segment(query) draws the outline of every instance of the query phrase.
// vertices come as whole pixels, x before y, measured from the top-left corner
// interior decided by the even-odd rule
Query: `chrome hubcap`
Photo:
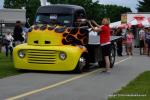
[[[81,71],[86,64],[86,61],[84,57],[81,57],[79,60],[79,69],[80,67]]]

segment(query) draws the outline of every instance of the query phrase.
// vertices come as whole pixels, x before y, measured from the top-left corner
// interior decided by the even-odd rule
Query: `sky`
[[[102,4],[114,4],[123,6],[131,8],[131,9],[133,12],[137,12],[136,8],[139,6],[137,6],[138,4],[138,0],[99,0],[99,3]],[[97,1],[95,0],[94,0],[92,1]]]
[[[4,0],[0,0],[0,8],[4,8],[3,7]]]
[[[133,12],[137,12],[136,7],[137,9],[138,0],[100,0],[98,1],[102,4],[114,4],[123,6],[131,8],[131,9]],[[0,0],[0,8],[4,8],[3,7],[4,0]],[[97,0],[92,0],[95,1]]]

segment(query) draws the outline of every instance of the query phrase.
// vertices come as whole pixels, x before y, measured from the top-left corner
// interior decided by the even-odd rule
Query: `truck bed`
[[[87,44],[92,45],[100,45],[99,39],[100,41],[99,37],[96,32],[90,32],[89,37],[89,43]],[[122,38],[122,36],[111,36],[111,42],[116,42],[117,40]]]

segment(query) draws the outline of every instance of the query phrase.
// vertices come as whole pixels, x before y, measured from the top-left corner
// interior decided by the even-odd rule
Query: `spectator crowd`
[[[8,58],[9,54],[10,54],[11,58],[12,56],[13,48],[18,45],[26,42],[27,37],[28,27],[26,27],[26,24],[23,28],[21,21],[16,21],[16,24],[12,33],[11,30],[8,29],[7,32],[3,37],[2,41],[3,45],[5,48],[5,53]]]
[[[126,55],[133,55],[133,49],[134,45],[133,47],[135,36],[135,32],[134,35],[132,29],[127,29],[125,33],[123,32],[121,28],[117,28],[119,29],[114,30],[112,35],[121,36],[122,36],[122,39],[118,40],[116,44],[117,44],[117,55],[120,56],[124,56],[122,55],[123,51],[123,46],[125,46],[125,49]],[[143,27],[139,29],[138,33],[138,37],[139,45],[140,55],[146,55],[150,56],[150,27]]]

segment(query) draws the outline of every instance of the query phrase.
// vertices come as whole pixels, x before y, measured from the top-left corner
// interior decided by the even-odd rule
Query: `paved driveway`
[[[116,65],[110,74],[102,73],[100,69],[95,69],[88,72],[82,74],[62,73],[43,73],[45,72],[37,73],[33,72],[20,75],[16,76],[8,77],[9,78],[0,79],[0,100],[6,100],[4,99],[13,100],[107,100],[107,97],[119,89],[127,84],[141,73],[147,70],[150,70],[150,57],[144,56],[139,56],[139,55],[135,53],[133,57],[123,56],[125,57],[117,57]]]

